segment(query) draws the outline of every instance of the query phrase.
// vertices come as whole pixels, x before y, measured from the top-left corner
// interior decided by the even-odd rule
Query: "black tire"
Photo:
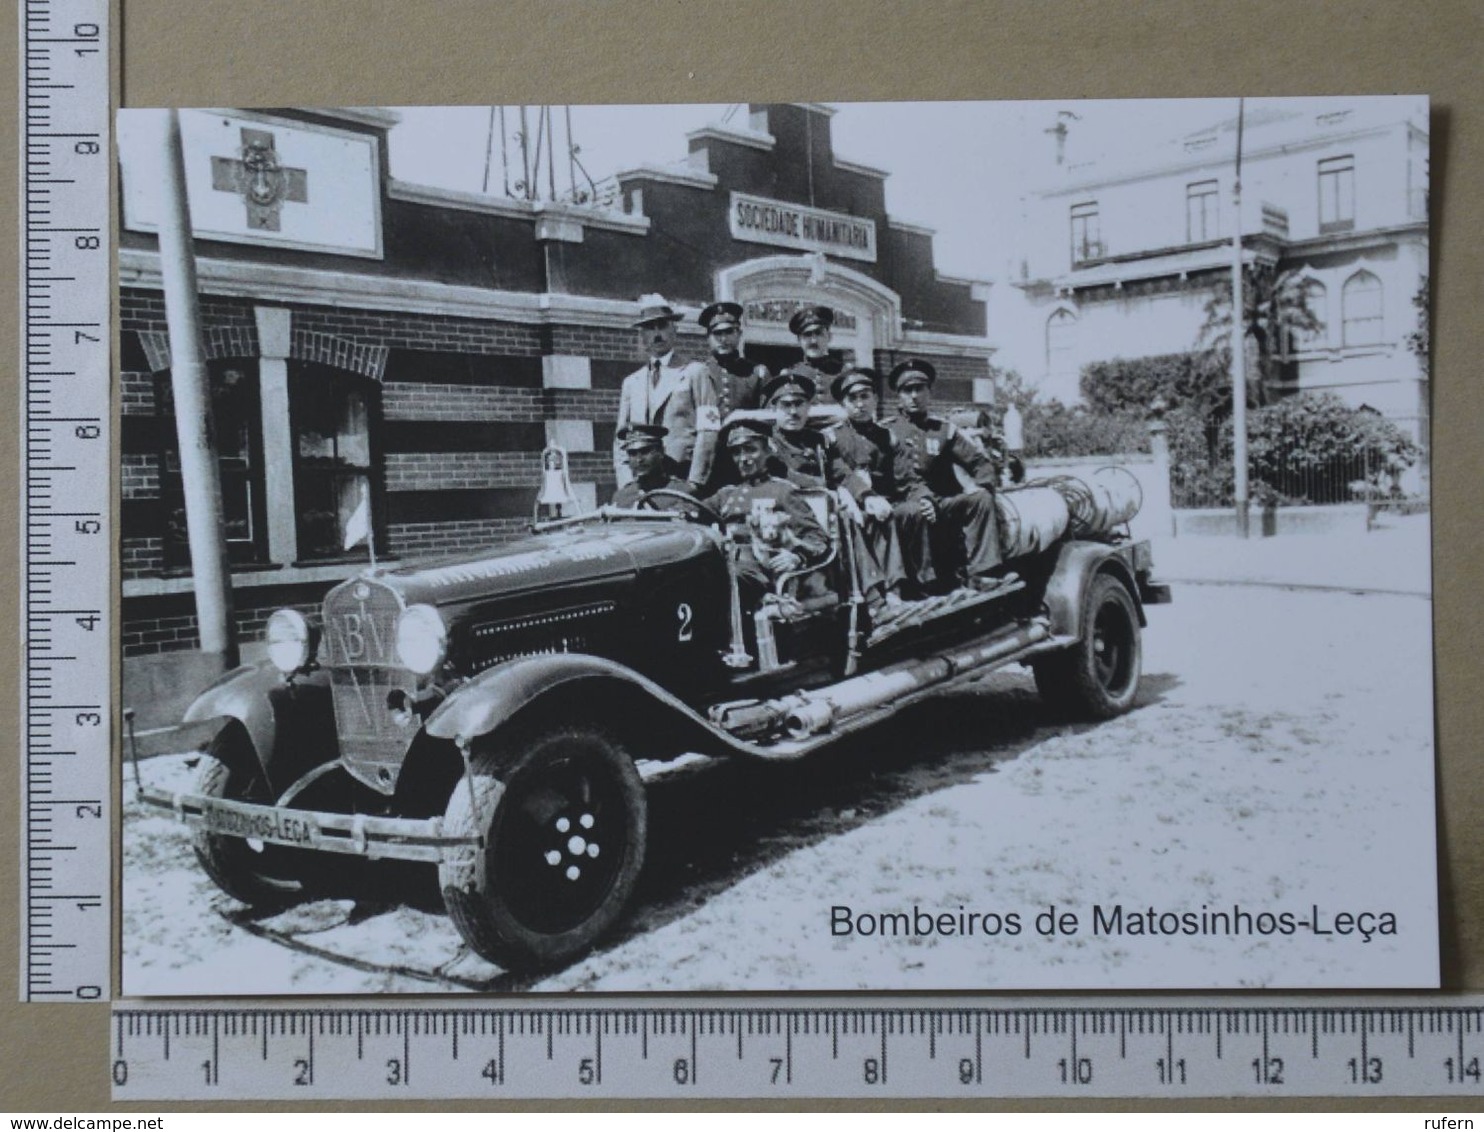
[[[1130,710],[1138,694],[1142,661],[1140,628],[1137,607],[1126,586],[1112,575],[1098,574],[1091,580],[1085,601],[1082,639],[1073,647],[1041,658],[1032,663],[1037,689],[1045,702],[1076,717],[1107,720]]]
[[[256,909],[288,905],[300,897],[304,887],[293,866],[295,850],[236,837],[217,835],[198,828],[193,835],[193,848],[202,868],[220,889],[233,898]],[[244,731],[235,725],[221,731],[203,754],[198,771],[197,792],[210,798],[270,804],[273,800],[266,778]]]
[[[445,834],[483,836],[483,848],[439,865],[440,888],[452,921],[474,952],[510,971],[540,970],[567,964],[591,948],[623,913],[642,867],[648,827],[645,790],[630,756],[613,738],[595,727],[569,724],[525,732],[476,757],[473,768],[474,800],[464,779],[456,786],[444,815]]]

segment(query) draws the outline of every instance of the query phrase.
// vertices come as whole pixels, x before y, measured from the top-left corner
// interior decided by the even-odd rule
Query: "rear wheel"
[[[1045,701],[1072,714],[1092,719],[1107,719],[1126,712],[1133,706],[1139,687],[1142,660],[1140,630],[1137,608],[1127,588],[1116,577],[1099,573],[1089,584],[1084,611],[1082,639],[1070,649],[1044,656],[1032,664],[1037,687]]]
[[[293,866],[295,850],[246,838],[216,834],[198,828],[192,837],[195,853],[205,873],[227,894],[247,905],[260,908],[292,903],[303,892],[303,885]],[[209,798],[267,804],[274,801],[265,776],[243,728],[231,724],[216,736],[203,755],[198,772],[197,792]]]
[[[631,896],[643,862],[647,824],[645,790],[629,754],[608,734],[584,724],[529,731],[475,758],[473,798],[465,780],[456,787],[445,814],[444,833],[455,836],[480,836],[483,845],[459,859],[440,864],[440,884],[450,917],[473,950],[508,970],[542,969],[568,963],[589,949],[617,920]]]

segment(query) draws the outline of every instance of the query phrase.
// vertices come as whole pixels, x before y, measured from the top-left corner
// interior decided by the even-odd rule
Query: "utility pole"
[[[1241,170],[1245,99],[1239,99],[1236,135],[1236,161],[1233,194],[1232,324],[1231,363],[1235,518],[1238,536],[1246,540],[1250,532],[1250,515],[1248,469],[1245,339],[1245,312],[1242,243]]]
[[[196,269],[178,111],[159,111],[159,165],[163,197],[158,236],[171,361],[171,380],[196,610],[202,652],[219,658],[223,671],[238,664],[238,650],[234,632],[218,460],[212,418],[212,402],[201,342]]]

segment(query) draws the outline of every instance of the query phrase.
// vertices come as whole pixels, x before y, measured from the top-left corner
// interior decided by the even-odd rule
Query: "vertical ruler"
[[[82,1001],[108,998],[111,942],[111,661],[114,649],[111,605],[110,296],[110,62],[107,0],[20,0],[21,400],[21,860],[21,1000]]]

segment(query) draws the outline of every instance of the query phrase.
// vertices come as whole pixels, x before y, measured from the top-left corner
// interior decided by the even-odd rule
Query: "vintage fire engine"
[[[1014,576],[992,591],[962,589],[923,600],[888,625],[870,625],[853,562],[851,522],[826,492],[810,500],[831,537],[831,552],[814,579],[786,579],[755,608],[743,608],[725,534],[704,502],[666,511],[658,499],[534,524],[530,536],[476,555],[373,567],[330,590],[315,618],[280,609],[266,626],[269,663],[235,669],[199,696],[185,720],[220,724],[189,794],[141,788],[142,801],[172,810],[191,826],[199,863],[222,890],[248,905],[269,907],[299,900],[324,853],[432,863],[452,921],[475,952],[511,970],[565,964],[592,947],[625,911],[646,854],[646,790],[640,771],[690,754],[759,760],[797,760],[881,721],[907,706],[1014,662],[1030,666],[1041,695],[1069,713],[1103,719],[1129,710],[1139,692],[1144,605],[1169,600],[1168,589],[1153,582],[1150,547],[1127,534],[1140,500],[1136,480],[1117,468],[1033,484],[997,493],[1002,538]]]

